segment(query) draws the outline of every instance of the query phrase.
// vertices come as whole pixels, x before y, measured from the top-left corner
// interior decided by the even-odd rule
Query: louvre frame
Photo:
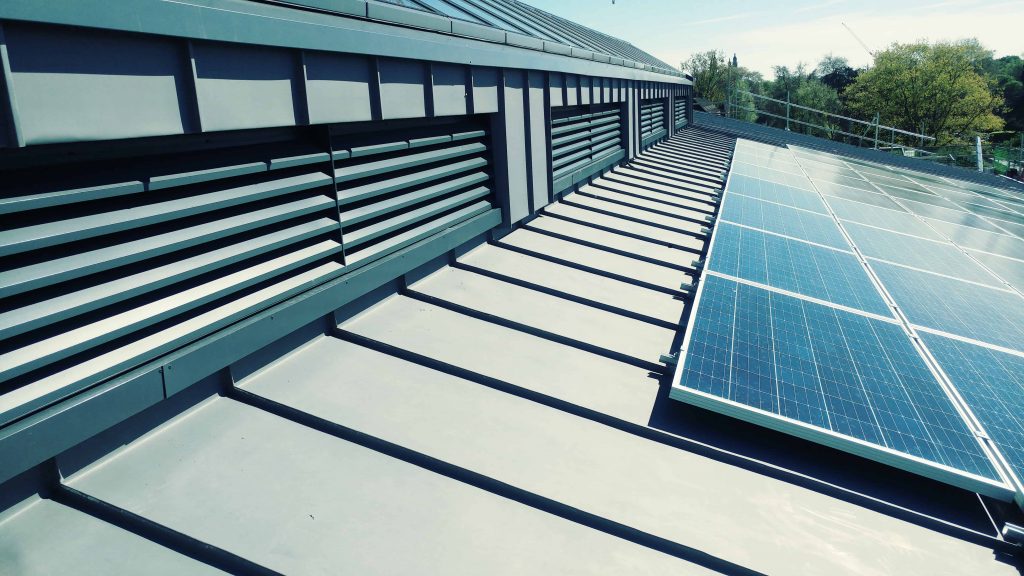
[[[588,105],[557,107],[552,109],[550,127],[552,190],[556,195],[625,158],[624,136],[624,107],[620,104],[592,104]]]
[[[654,99],[650,100],[641,101],[640,106],[640,131],[641,147],[645,148],[667,135],[668,132],[665,124],[667,104],[667,99]]]
[[[78,162],[62,162],[66,149],[2,172],[9,185],[0,199],[0,425],[7,424],[103,380],[220,329],[252,313],[494,209],[489,137],[480,119],[466,118],[441,122],[422,120],[389,125],[320,127],[310,131],[278,131],[267,137],[254,132],[225,139],[212,150],[200,140],[159,155],[159,146],[144,146],[133,156],[130,147],[112,146],[117,152]],[[399,131],[405,139],[397,143],[388,138]]]

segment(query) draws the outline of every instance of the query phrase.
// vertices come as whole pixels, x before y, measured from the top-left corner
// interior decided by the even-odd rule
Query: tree
[[[693,87],[695,95],[716,102],[721,102],[725,101],[726,81],[729,64],[727,63],[723,52],[711,50],[705,52],[695,53],[686,61],[682,65],[682,69],[690,71],[693,77]]]
[[[775,80],[766,83],[766,90],[771,98],[793,104],[788,113],[791,120],[789,125],[791,130],[821,135],[821,129],[813,129],[811,125],[824,127],[827,137],[838,127],[829,123],[828,117],[820,113],[804,109],[803,107],[826,112],[839,113],[842,108],[837,92],[832,88],[824,84],[817,78],[815,70],[808,71],[805,64],[801,63],[794,69],[784,66],[774,66]],[[766,116],[766,121],[770,126],[785,127],[786,105],[782,103],[773,103],[765,106],[767,111],[777,116],[774,118]]]
[[[1024,130],[1024,60],[1017,56],[1005,56],[998,59],[990,59],[984,63],[984,70],[994,81],[998,92],[1003,98],[1005,104],[1000,113],[1006,123],[1006,129],[1019,132]]]
[[[821,83],[831,88],[841,95],[845,90],[857,77],[858,71],[850,67],[847,59],[829,54],[823,58],[816,68],[815,73],[820,79]]]
[[[694,78],[694,90],[696,95],[716,103],[724,103],[728,100],[736,106],[731,112],[731,116],[750,121],[756,120],[756,114],[748,110],[754,108],[754,99],[750,92],[758,93],[763,80],[759,73],[737,65],[736,59],[727,60],[721,51],[707,51],[694,54],[682,64],[683,70],[689,70]]]
[[[882,122],[904,130],[932,135],[939,145],[967,139],[979,132],[989,132],[1001,129],[1004,121],[995,114],[1004,101],[995,91],[995,85],[982,75],[982,64],[992,56],[975,39],[956,42],[894,44],[885,50],[875,54],[874,66],[860,75],[846,90],[848,105],[853,114],[870,119],[877,111]]]

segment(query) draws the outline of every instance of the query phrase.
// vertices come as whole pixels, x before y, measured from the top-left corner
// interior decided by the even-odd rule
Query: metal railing
[[[937,156],[923,148],[928,144],[935,141],[934,137],[880,124],[878,115],[871,122],[809,107],[747,91],[734,91],[729,96],[724,106],[726,116],[831,139],[863,147],[900,152],[907,156],[931,158]],[[751,105],[744,105],[740,101],[746,99]]]

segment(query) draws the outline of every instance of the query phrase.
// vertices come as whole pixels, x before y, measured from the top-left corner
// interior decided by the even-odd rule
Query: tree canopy
[[[758,119],[759,114],[746,109],[756,108],[760,111],[783,116],[783,120],[761,113],[761,120],[777,126],[783,125],[786,106],[752,96],[761,95],[798,105],[870,121],[878,115],[881,124],[935,137],[935,144],[966,142],[979,134],[997,133],[1002,130],[1024,131],[1024,60],[1016,55],[996,58],[975,39],[950,42],[894,44],[875,54],[873,65],[863,69],[852,68],[846,58],[825,55],[813,69],[803,63],[793,68],[782,66],[773,67],[774,78],[767,80],[757,73],[735,65],[720,51],[711,50],[695,54],[682,66],[694,75],[695,94],[718,103],[733,102],[731,114],[750,120]],[[818,125],[824,123],[824,117],[792,106],[789,117]]]
[[[995,83],[983,74],[983,65],[992,55],[975,40],[955,42],[896,44],[875,54],[873,67],[865,71],[846,89],[847,103],[850,110],[864,118],[879,113],[881,122],[905,130],[934,136],[938,145],[981,133],[1001,130],[1005,122],[995,113],[1003,104],[1003,99],[996,91]]]

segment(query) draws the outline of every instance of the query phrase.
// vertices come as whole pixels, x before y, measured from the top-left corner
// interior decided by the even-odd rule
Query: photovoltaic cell
[[[1020,291],[1024,292],[1024,260],[1015,259],[972,250],[970,253],[1001,278]],[[1019,253],[1024,258],[1024,250]]]
[[[800,189],[739,174],[734,174],[729,178],[728,191],[759,199],[774,202],[823,214],[828,214],[828,211],[817,192]]]
[[[761,167],[734,159],[731,169],[731,173],[748,176],[759,179],[813,191],[810,183],[806,177],[801,173],[794,173]]]
[[[998,220],[997,225],[1001,222],[1009,222],[1024,225],[1024,216],[1012,211],[1008,210],[987,207],[975,204],[965,204],[963,207],[975,214]]]
[[[912,212],[921,216],[944,221],[963,226],[967,226],[979,229],[999,233],[1004,231],[982,218],[972,213],[935,206],[912,201],[905,200],[901,203]]]
[[[928,219],[927,221],[930,226],[949,238],[955,243],[965,248],[983,251],[1004,256],[1012,257],[1024,254],[1024,241],[1014,236],[981,230],[965,226],[958,225],[940,220]]]
[[[897,211],[906,211],[890,198],[880,193],[853,188],[818,179],[813,179],[814,186],[824,195],[848,200]]]
[[[890,311],[860,263],[852,253],[822,247],[722,222],[716,232],[708,270],[721,273],[880,315],[891,315]]]
[[[949,338],[925,333],[922,337],[926,345],[949,377],[985,430],[1008,461],[1018,479],[1024,482],[1024,357],[1017,356]]]
[[[877,186],[888,195],[899,200],[908,200],[948,209],[961,209],[955,203],[930,193],[918,192],[884,184],[878,183]]]
[[[881,262],[874,262],[872,266],[895,301],[913,324],[1016,350],[1024,349],[1024,299],[1013,292],[983,286]]]
[[[946,242],[928,240],[854,223],[846,223],[845,228],[865,256],[881,259],[909,266],[1002,288],[1002,283],[950,243]]]
[[[932,230],[928,225],[909,213],[895,210],[881,208],[839,198],[830,197],[827,202],[840,219],[901,232],[935,240],[945,240],[941,236]]]
[[[864,442],[998,482],[998,476],[982,449],[899,325],[746,285],[710,275],[703,282],[699,314],[695,317],[684,360],[671,394],[676,399],[698,403],[690,389],[712,399],[700,404],[742,417],[748,413],[735,410],[735,404],[763,412],[749,412],[749,419],[868,456],[880,457],[865,447]],[[765,413],[808,425],[797,426],[767,417]],[[847,444],[828,440],[836,435],[859,441]],[[715,398],[733,403],[717,404]]]
[[[877,189],[870,183],[865,180],[858,178],[851,178],[836,174],[827,175],[819,173],[809,174],[816,183],[820,181],[854,188],[869,192],[877,193]]]
[[[740,195],[726,194],[723,207],[720,213],[720,219],[793,237],[841,249],[849,249],[849,245],[841,234],[835,222],[831,217],[759,200]]]

